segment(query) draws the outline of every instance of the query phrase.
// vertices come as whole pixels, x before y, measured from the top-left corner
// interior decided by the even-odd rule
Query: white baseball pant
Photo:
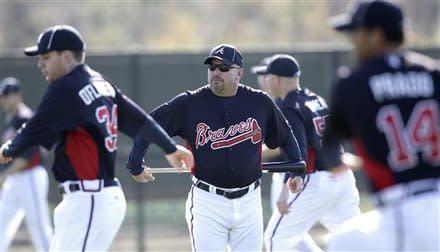
[[[53,232],[49,211],[47,199],[48,189],[48,174],[44,167],[37,166],[30,169],[19,172],[15,174],[8,175],[2,187],[0,195],[0,252],[8,251],[8,250],[13,239],[24,217],[26,225],[31,237],[33,243],[37,251],[48,251]]]
[[[272,213],[278,210],[276,202],[277,202],[279,196],[281,191],[284,184],[283,182],[285,174],[283,173],[273,173],[272,176],[270,196],[270,202]],[[309,234],[307,233],[303,238],[295,247],[296,250],[303,252],[318,252],[322,251],[322,250]]]
[[[347,171],[334,178],[329,171],[318,171],[306,176],[304,190],[298,193],[290,195],[289,201],[290,205],[288,214],[282,215],[278,212],[274,212],[270,219],[265,232],[264,238],[267,251],[284,251],[294,249],[316,222],[319,221],[328,229],[332,231],[340,224],[347,220],[360,214],[359,203],[359,194],[355,184],[355,180],[352,170]]]
[[[63,199],[57,206],[54,211],[54,215],[55,233],[51,244],[50,251],[106,251],[110,248],[111,244],[119,229],[125,216],[126,208],[126,199],[120,186],[110,186],[101,188],[99,192],[85,192],[83,191],[67,192],[63,195]],[[89,191],[98,188],[102,180],[89,180],[84,185]],[[62,184],[70,183],[69,181]]]
[[[225,251],[225,249],[236,252],[262,251],[263,241],[263,221],[261,195],[261,187],[256,188],[240,198],[230,199],[220,195],[205,191],[194,186],[192,186],[186,202],[186,220],[188,225],[191,241],[192,251],[196,252],[211,251]]]
[[[330,251],[431,251],[440,251],[440,180],[435,181],[429,180],[413,182],[405,186],[401,185],[394,186],[383,191],[379,195],[383,202],[384,206],[373,210],[359,216],[345,223],[333,234],[329,238],[327,250]],[[413,196],[413,192],[422,192]],[[431,187],[432,191],[427,191]]]

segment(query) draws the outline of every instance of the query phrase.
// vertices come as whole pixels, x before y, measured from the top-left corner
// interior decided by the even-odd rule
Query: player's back
[[[308,89],[299,89],[288,93],[281,107],[283,113],[297,113],[301,121],[304,126],[305,136],[307,144],[307,172],[312,172],[318,170],[327,170],[328,168],[323,155],[323,151],[321,146],[322,138],[324,132],[326,119],[329,114],[329,110],[327,104],[323,98],[315,93]],[[295,136],[298,138],[302,136]]]
[[[60,118],[58,126],[64,134],[55,151],[56,154],[53,169],[55,177],[59,181],[85,179],[93,179],[102,178],[110,180],[114,178],[114,164],[117,142],[117,126],[118,104],[116,103],[117,89],[103,78],[100,74],[92,70],[86,65],[80,65],[70,73],[50,85],[47,96],[50,95],[60,100],[60,95],[63,99],[61,103],[59,101],[57,110],[61,113],[69,110],[69,116]]]
[[[397,183],[403,183],[420,179],[440,177],[440,74],[438,64],[429,59],[421,59],[413,54],[400,55],[396,54],[389,54],[368,61],[348,77],[341,80],[335,92],[339,92],[339,108],[346,110],[346,114],[349,118],[350,135],[355,139],[355,145],[359,153],[363,158],[368,176],[372,179],[374,189],[379,190]]]

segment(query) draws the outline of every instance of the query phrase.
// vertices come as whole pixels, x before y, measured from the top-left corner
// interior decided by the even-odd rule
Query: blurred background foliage
[[[330,17],[344,12],[352,1],[346,0],[127,0],[123,1],[111,0],[0,0],[0,53],[4,54],[21,55],[22,48],[35,43],[36,36],[46,28],[56,24],[67,24],[75,26],[84,36],[91,51],[96,53],[143,52],[156,52],[165,53],[179,51],[201,52],[219,43],[228,42],[246,51],[259,50],[304,50],[320,48],[348,47],[348,42],[345,38],[334,33],[328,23]],[[407,26],[408,34],[407,45],[411,47],[440,47],[440,0],[401,0],[397,2],[403,7],[408,18]]]

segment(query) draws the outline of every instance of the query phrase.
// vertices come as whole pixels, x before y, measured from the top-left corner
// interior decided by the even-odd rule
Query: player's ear
[[[237,73],[238,71],[237,77],[239,81],[240,81],[244,73],[244,70],[242,68],[238,68],[238,69]]]

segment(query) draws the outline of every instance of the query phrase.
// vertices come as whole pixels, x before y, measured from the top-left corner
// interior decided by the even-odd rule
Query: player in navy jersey
[[[283,101],[281,98],[273,96],[270,87],[270,83],[266,80],[267,74],[267,66],[271,60],[271,56],[264,58],[258,65],[251,67],[251,72],[257,75],[257,81],[260,88],[261,89],[269,94],[274,100],[276,105],[279,106],[281,105]],[[272,213],[279,211],[277,206],[277,202],[281,191],[284,186],[284,181],[285,173],[273,173],[272,177],[270,195],[270,204]],[[262,152],[262,156],[264,161],[273,162],[278,162],[286,159],[285,158],[279,148],[274,149],[270,149],[265,145],[263,144]],[[302,251],[314,251],[320,248],[317,245],[309,234],[305,234],[300,242],[296,245],[295,249]]]
[[[328,116],[328,108],[324,99],[307,89],[302,89],[299,81],[301,72],[299,64],[292,56],[285,54],[278,54],[271,57],[268,65],[259,72],[266,74],[266,80],[273,96],[282,100],[279,104],[281,110],[289,122],[298,141],[303,157],[307,162],[307,166],[304,189],[298,193],[290,194],[287,186],[283,185],[282,189],[277,198],[277,206],[279,211],[275,211],[270,219],[265,232],[265,245],[267,251],[287,251],[295,249],[303,251],[317,251],[321,250],[315,243],[311,242],[307,233],[318,220],[329,230],[334,230],[337,225],[350,218],[360,214],[359,205],[359,196],[352,171],[347,171],[335,180],[327,170],[327,165],[323,157],[324,153],[321,144],[322,133],[325,127],[325,121]],[[337,144],[334,158],[338,163],[338,165],[342,165],[342,147]]]
[[[29,148],[29,149],[10,163],[0,166],[0,180],[3,181],[0,193],[0,251],[8,251],[11,243],[23,219],[24,219],[29,233],[37,251],[48,251],[53,233],[48,204],[47,197],[49,186],[49,181],[46,169],[41,165],[42,157],[39,146]],[[6,77],[0,83],[0,102],[3,112],[5,112],[5,123],[2,130],[1,141],[4,142],[14,137],[17,131],[33,114],[32,110],[24,104],[22,97],[20,81],[14,77]]]
[[[290,161],[301,161],[301,155],[297,143],[287,122],[270,97],[265,93],[240,84],[243,73],[243,62],[241,53],[232,45],[222,44],[213,48],[204,62],[207,66],[208,84],[196,90],[184,92],[153,110],[151,114],[170,135],[183,137],[194,154],[195,164],[191,171],[193,183],[186,202],[186,218],[190,234],[193,251],[223,251],[228,247],[233,251],[262,251],[263,225],[260,184],[262,173],[261,149],[263,141],[269,148],[282,147]],[[134,147],[130,155],[129,164],[138,166],[146,149]],[[296,185],[299,177],[288,179]]]
[[[260,89],[266,92],[273,98],[276,105],[279,106],[282,100],[272,96],[269,86],[266,80],[266,74],[261,71],[263,69],[267,66],[271,57],[270,56],[264,58],[259,64],[251,68],[251,72],[257,76],[257,82]],[[273,173],[272,175],[271,190],[270,195],[271,211],[278,211],[276,205],[276,201],[278,197],[280,191],[283,184],[284,174],[282,173]],[[278,149],[272,149],[268,148],[264,143],[262,149],[262,157],[264,161],[271,162],[278,162],[286,159]]]
[[[440,251],[440,196],[439,192],[440,176],[440,71],[439,64],[425,56],[401,50],[404,39],[404,16],[400,7],[392,3],[383,1],[365,1],[357,4],[350,14],[334,18],[332,22],[336,30],[347,32],[352,41],[359,66],[346,76],[340,76],[332,93],[329,122],[325,138],[326,146],[330,146],[336,141],[343,139],[351,139],[363,160],[365,172],[372,189],[377,195],[379,207],[348,222],[329,240],[328,251],[350,251],[354,250],[375,251]]]
[[[39,37],[37,46],[26,48],[24,52],[29,56],[40,55],[38,64],[49,85],[33,117],[21,128],[13,139],[3,144],[0,150],[0,162],[7,162],[34,146],[40,145],[48,149],[55,146],[55,159],[51,170],[59,184],[64,200],[55,208],[54,215],[55,233],[50,247],[50,251],[108,250],[125,216],[126,204],[124,195],[115,176],[115,160],[119,130],[134,139],[136,144],[145,144],[151,141],[159,145],[167,153],[166,157],[173,166],[180,169],[184,166],[192,167],[192,154],[182,146],[177,146],[158,124],[115,86],[109,82],[100,74],[85,64],[85,44],[82,37],[77,30],[70,26],[53,26],[44,31]],[[136,181],[147,182],[154,178],[142,167],[133,167],[130,171]]]

